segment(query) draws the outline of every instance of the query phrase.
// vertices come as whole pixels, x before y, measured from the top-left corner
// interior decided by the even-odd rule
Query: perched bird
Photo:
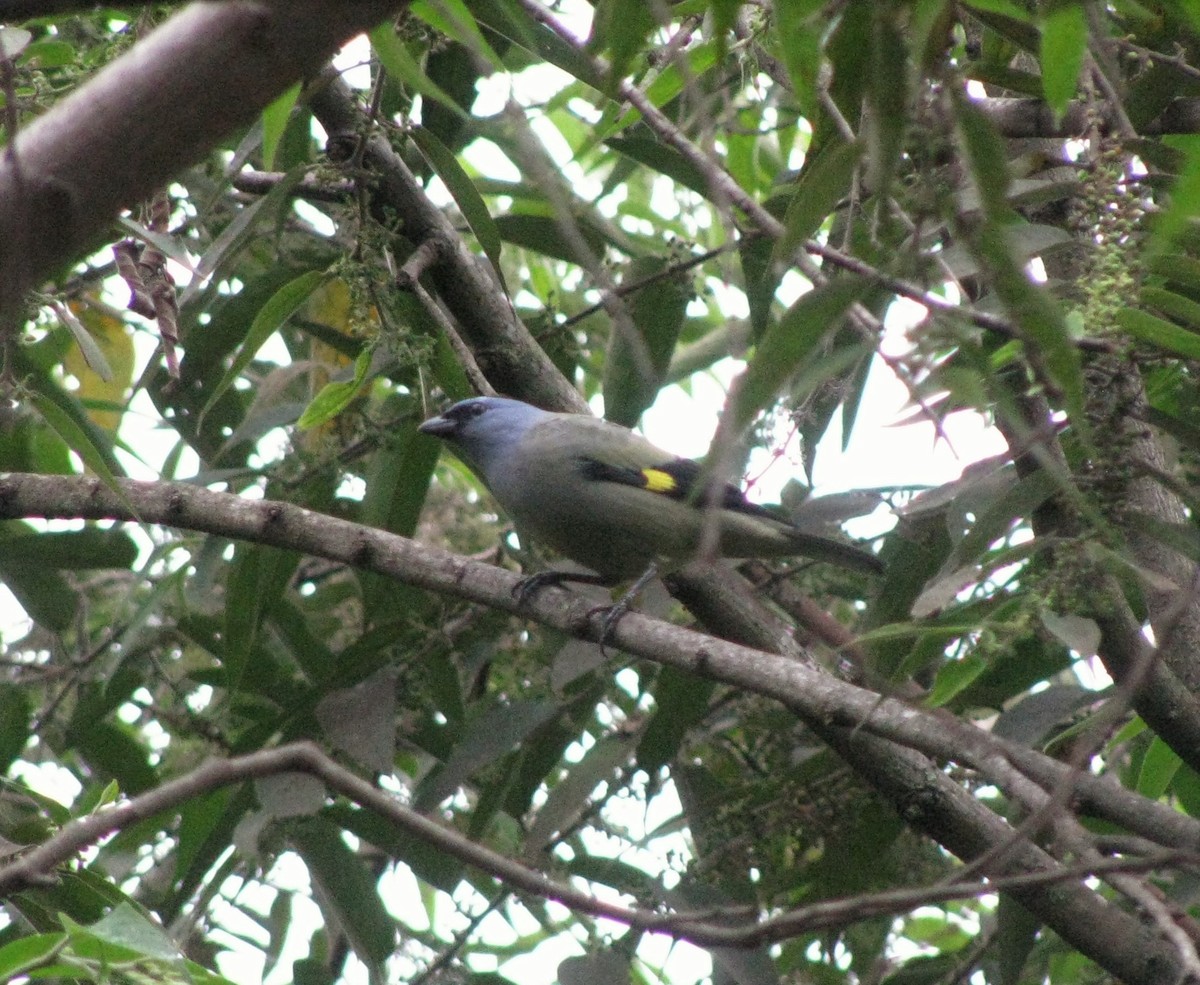
[[[611,585],[641,576],[639,586],[653,576],[656,564],[684,562],[696,556],[707,524],[715,520],[719,555],[736,558],[802,555],[860,572],[880,572],[883,566],[876,555],[841,541],[800,530],[769,509],[749,502],[738,487],[727,485],[721,490],[714,519],[706,511],[697,487],[704,477],[700,463],[671,455],[624,427],[589,416],[549,412],[510,398],[483,397],[464,400],[420,425],[419,431],[441,438],[480,477],[513,522],[519,532],[596,572],[597,578],[554,572],[535,577],[521,592],[552,582],[587,581]]]

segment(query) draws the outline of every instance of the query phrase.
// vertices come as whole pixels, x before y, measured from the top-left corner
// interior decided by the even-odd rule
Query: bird
[[[698,556],[709,523],[716,523],[716,554],[731,558],[763,558],[800,555],[862,573],[880,573],[884,566],[875,554],[846,542],[800,530],[771,508],[750,502],[739,487],[728,483],[718,490],[713,507],[707,509],[701,487],[709,478],[700,462],[672,455],[624,426],[587,415],[551,412],[513,398],[486,396],[463,400],[419,425],[419,432],[441,439],[478,476],[510,518],[519,534],[588,568],[594,576],[548,570],[523,580],[516,589],[520,600],[547,584],[569,581],[616,585],[638,579],[617,609],[667,565],[677,565]]]

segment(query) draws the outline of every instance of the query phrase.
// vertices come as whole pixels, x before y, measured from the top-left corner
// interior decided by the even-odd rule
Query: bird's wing
[[[592,481],[613,482],[634,487],[682,501],[698,503],[703,491],[699,488],[704,475],[703,465],[693,460],[680,458],[669,458],[641,468],[614,464],[589,457],[583,457],[580,462],[583,476]],[[717,503],[721,508],[781,522],[785,522],[771,510],[747,500],[741,489],[726,482],[720,491]]]
[[[617,483],[698,505],[703,491],[699,486],[708,477],[701,462],[672,455],[632,431],[604,420],[570,415],[566,421],[549,423],[539,429],[538,440],[555,441],[560,428],[593,430],[600,439],[612,434],[612,441],[599,440],[596,444],[604,449],[601,453],[579,455],[577,461],[584,477],[591,481]],[[730,483],[724,483],[716,503],[722,508],[786,523],[776,512],[747,500],[739,487]]]
[[[596,567],[595,557],[612,550],[625,556],[683,558],[697,550],[706,521],[702,504],[691,501],[705,477],[702,464],[670,455],[642,437],[603,420],[572,415],[557,415],[531,429],[521,447],[524,483],[537,485],[541,492],[536,506],[520,512],[509,509],[532,533],[580,562]],[[732,557],[769,557],[798,553],[859,570],[877,570],[879,562],[873,555],[836,540],[800,531],[773,510],[748,502],[738,488],[729,484],[723,488],[719,523],[722,553]],[[560,480],[564,471],[577,469],[585,480],[584,486]],[[593,542],[573,553],[578,542],[590,537]],[[637,567],[632,562],[621,569]]]

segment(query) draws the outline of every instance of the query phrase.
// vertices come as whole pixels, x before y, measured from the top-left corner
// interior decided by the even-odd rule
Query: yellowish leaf
[[[100,405],[115,405],[123,403],[127,391],[132,382],[135,357],[132,337],[125,322],[85,303],[71,302],[69,306],[71,312],[86,329],[103,356],[111,373],[111,379],[105,380],[90,367],[81,349],[77,346],[70,349],[64,361],[64,370],[79,381],[76,395],[84,404],[90,417],[97,426],[110,433],[115,433],[121,419],[121,412]]]

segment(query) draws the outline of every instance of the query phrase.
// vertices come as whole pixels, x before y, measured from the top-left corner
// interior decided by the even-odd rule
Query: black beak
[[[448,438],[458,429],[455,421],[445,416],[440,415],[429,419],[418,426],[419,432],[441,438]]]

